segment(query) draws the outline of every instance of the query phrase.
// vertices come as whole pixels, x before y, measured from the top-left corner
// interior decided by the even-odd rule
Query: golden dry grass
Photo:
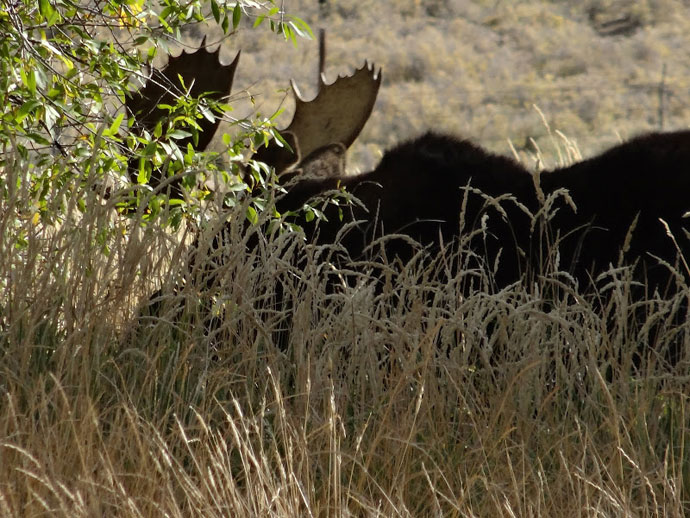
[[[187,269],[185,253],[172,249],[163,269],[150,258],[167,237],[152,231],[110,242],[110,256],[104,256],[95,231],[109,220],[109,208],[94,203],[90,225],[71,217],[46,240],[32,221],[11,218],[27,201],[19,195],[3,209],[2,279],[3,283],[0,430],[0,512],[7,516],[448,516],[683,516],[688,509],[688,361],[668,370],[650,361],[642,372],[632,375],[632,354],[644,336],[629,325],[625,282],[620,283],[612,304],[601,311],[566,282],[549,304],[540,296],[558,277],[539,278],[533,286],[514,286],[496,293],[487,285],[463,298],[461,285],[487,273],[465,271],[441,283],[427,265],[414,263],[381,290],[370,277],[331,293],[325,287],[322,254],[288,233],[249,253],[242,232],[234,232],[213,285],[203,289],[191,282],[175,293],[171,288]],[[293,301],[288,348],[275,347],[275,330],[286,318],[272,302],[278,282]],[[163,305],[154,315],[137,317],[137,304],[163,285]],[[208,332],[205,309],[212,302],[220,323]],[[21,252],[10,247],[19,231],[25,233],[29,246]],[[677,327],[663,328],[659,347],[671,342]],[[649,302],[650,322],[664,304]]]

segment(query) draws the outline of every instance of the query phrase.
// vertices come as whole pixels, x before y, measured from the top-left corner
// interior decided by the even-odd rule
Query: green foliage
[[[186,246],[174,233],[203,225],[211,212],[206,208],[236,206],[239,193],[256,195],[247,212],[250,221],[258,222],[271,188],[268,167],[252,164],[252,173],[260,182],[242,182],[246,147],[276,136],[270,120],[242,120],[234,137],[223,136],[224,152],[196,152],[201,120],[221,117],[232,107],[207,97],[193,98],[182,95],[162,108],[167,115],[148,132],[135,133],[123,106],[128,95],[138,90],[159,49],[166,53],[170,44],[180,41],[184,27],[201,22],[219,25],[224,35],[235,29],[243,17],[252,19],[266,10],[269,3],[244,0],[240,2],[117,0],[91,5],[62,0],[8,2],[0,13],[0,253],[6,269],[0,281],[0,360],[8,350],[13,336],[44,344],[31,317],[42,321],[40,328],[55,332],[43,356],[51,358],[53,349],[69,336],[68,313],[73,310],[80,286],[128,286],[147,279],[145,256],[153,262],[169,260],[161,245]],[[148,237],[149,252],[134,260],[132,255],[143,231]],[[224,195],[222,203],[213,203],[214,194],[203,182],[212,177]],[[174,198],[165,187],[179,178],[183,194]],[[42,300],[50,310],[44,314],[30,310],[35,300]],[[42,293],[47,285],[60,292],[59,297],[47,297]],[[152,176],[162,174],[165,179],[154,186]],[[115,282],[110,267],[118,265]],[[178,145],[191,135],[191,144]],[[86,301],[85,308],[100,304]],[[276,12],[276,23],[285,14]],[[27,322],[16,316],[26,314]]]
[[[258,27],[264,20],[269,19],[271,30],[274,32],[283,34],[285,38],[293,42],[294,45],[297,46],[297,36],[313,39],[315,38],[308,24],[298,17],[289,15],[285,17],[281,16],[280,21],[276,21],[272,18],[281,13],[279,7],[273,7],[265,14],[258,16],[253,27]]]
[[[220,177],[227,183],[242,187],[227,190],[232,194],[248,187],[237,179],[245,142],[254,140],[253,121],[242,121],[245,130],[234,140],[225,141],[231,171],[218,171],[218,154],[194,152],[193,146],[179,147],[177,142],[191,135],[193,144],[198,142],[201,117],[213,121],[232,108],[203,96],[199,100],[181,95],[173,105],[160,106],[168,113],[151,131],[138,136],[130,132],[132,120],[126,121],[123,106],[126,97],[138,88],[136,79],[154,59],[159,48],[166,52],[170,43],[181,39],[184,27],[202,22],[217,24],[225,35],[236,29],[243,17],[256,18],[256,26],[268,18],[271,29],[295,43],[297,36],[312,36],[306,23],[281,11],[273,2],[200,0],[183,3],[172,0],[114,0],[94,6],[66,0],[51,2],[42,0],[38,2],[11,2],[0,15],[0,158],[0,168],[8,173],[0,179],[0,195],[5,203],[18,191],[29,192],[30,205],[17,209],[17,230],[23,217],[38,226],[62,224],[73,206],[88,218],[88,198],[95,192],[119,209],[120,217],[135,218],[136,224],[160,224],[177,228],[183,220],[199,213],[200,204],[212,195],[202,184],[209,176]],[[163,186],[153,190],[149,184],[152,175],[162,173],[167,178],[181,178],[185,195],[171,200]],[[272,129],[259,121],[261,140],[274,136]],[[16,230],[15,246],[23,246],[22,232]]]

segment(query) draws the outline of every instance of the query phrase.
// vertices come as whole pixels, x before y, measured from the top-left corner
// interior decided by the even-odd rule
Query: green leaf
[[[236,30],[239,24],[241,17],[241,12],[240,3],[238,2],[235,6],[234,10],[233,11],[233,30]]]
[[[39,106],[42,104],[36,100],[29,100],[22,105],[18,111],[15,120],[19,124],[32,112]]]
[[[111,125],[104,133],[105,136],[112,136],[117,134],[119,130],[121,124],[124,118],[124,112],[121,112],[115,119]]]
[[[49,26],[55,23],[59,16],[53,8],[49,0],[39,0],[39,12],[46,20]]]
[[[298,17],[294,16],[290,16],[291,21],[289,22],[297,33],[302,37],[308,39],[315,39],[314,35],[309,25],[303,20]]]
[[[191,134],[190,132],[179,129],[175,129],[167,134],[167,137],[171,139],[178,140],[186,138],[192,135]]]
[[[212,111],[208,107],[203,105],[199,105],[198,110],[199,108],[199,111],[205,119],[212,123],[215,122],[216,118]]]
[[[44,120],[47,127],[52,129],[55,125],[56,122],[60,116],[57,110],[53,106],[49,104],[45,104]]]
[[[26,71],[23,67],[20,71],[20,76],[24,85],[28,88],[32,96],[36,96],[36,75],[34,70]]]
[[[249,222],[254,225],[258,223],[258,216],[257,212],[253,207],[249,206],[247,209],[246,213],[246,217]]]
[[[216,0],[211,0],[211,8],[212,14],[216,22],[216,23],[220,23],[220,10]]]
[[[166,27],[169,27],[168,23],[164,21],[173,11],[173,7],[169,5],[169,6],[165,7],[160,13],[158,17],[160,22],[165,22]]]
[[[230,192],[241,192],[245,191],[249,188],[247,184],[243,182],[236,182],[238,183],[231,184],[227,186],[226,187],[229,193]]]
[[[298,44],[295,31],[291,27],[284,23],[284,27],[288,28],[289,32],[289,37],[292,42],[294,47],[297,48]]]
[[[139,162],[139,166],[137,178],[137,183],[141,185],[142,184],[147,184],[149,180],[149,176],[150,176],[146,170],[144,160],[143,158],[140,158]]]
[[[156,142],[149,142],[145,147],[143,151],[143,155],[146,157],[153,157],[155,154],[157,150],[157,146]]]
[[[260,209],[258,210],[264,211],[266,208],[266,206],[262,199],[256,199],[254,202],[254,204]]]

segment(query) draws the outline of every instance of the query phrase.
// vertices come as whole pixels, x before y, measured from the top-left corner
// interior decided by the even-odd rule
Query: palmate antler
[[[308,168],[310,174],[321,176],[332,176],[334,172],[333,167],[323,167],[324,156],[339,155],[337,148],[343,153],[352,144],[361,131],[369,117],[374,106],[382,78],[381,70],[376,70],[373,64],[367,62],[350,76],[340,76],[331,84],[326,83],[323,75],[320,76],[319,90],[315,98],[310,101],[304,100],[295,82],[291,80],[291,85],[296,101],[295,111],[292,122],[280,133],[292,148],[293,152],[272,142],[258,151],[253,158],[273,166],[278,174],[292,170]],[[339,174],[344,173],[343,168],[338,167]],[[320,164],[317,168],[312,165]]]
[[[126,107],[129,115],[135,117],[134,132],[142,135],[144,130],[152,131],[156,124],[168,114],[167,110],[161,109],[158,105],[163,104],[174,105],[178,97],[187,94],[191,97],[199,97],[203,95],[215,101],[221,101],[229,95],[235,71],[239,62],[240,51],[230,65],[222,65],[219,58],[220,46],[213,52],[207,50],[205,36],[199,49],[190,53],[184,51],[178,56],[170,58],[166,67],[161,70],[153,69],[150,77],[143,88],[126,99]],[[204,117],[197,120],[201,130],[198,136],[198,143],[194,146],[196,150],[203,151],[209,144],[220,122],[217,116],[212,121]],[[193,140],[191,136],[177,141],[177,145],[184,150]],[[149,184],[154,188],[162,181],[161,173],[154,174]],[[181,194],[179,181],[171,184],[171,193],[176,196]],[[136,167],[130,164],[130,175],[136,182]],[[180,76],[186,90],[180,84]]]

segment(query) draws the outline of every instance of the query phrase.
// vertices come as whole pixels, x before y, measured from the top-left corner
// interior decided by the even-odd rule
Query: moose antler
[[[189,89],[189,96],[194,97],[205,95],[212,100],[220,101],[230,93],[235,71],[239,61],[240,51],[230,65],[221,65],[219,58],[220,46],[213,52],[207,50],[205,36],[198,50],[190,53],[183,50],[179,56],[171,57],[166,67],[162,70],[153,69],[151,76],[141,90],[128,96],[126,106],[128,113],[135,117],[135,127],[151,131],[159,121],[163,119],[168,112],[157,105],[163,104],[174,105],[176,98],[187,93],[179,82],[181,77],[185,88]],[[220,122],[218,116],[211,121],[204,117],[197,121],[201,129],[195,149],[202,151],[208,146]],[[186,148],[187,144],[193,141],[191,136],[177,142],[181,148]],[[150,183],[155,187],[161,179],[157,178]]]
[[[372,64],[367,62],[351,76],[340,76],[331,84],[326,84],[324,76],[320,77],[319,91],[314,99],[310,101],[304,100],[295,82],[291,80],[291,86],[296,98],[296,107],[292,122],[286,129],[296,135],[299,140],[300,150],[305,157],[321,147],[336,142],[341,143],[347,147],[352,144],[361,131],[372,112],[381,82],[382,76],[380,70],[376,71]]]
[[[136,123],[150,131],[166,115],[166,111],[158,107],[159,104],[174,104],[177,97],[185,94],[179,80],[180,76],[186,88],[190,88],[189,95],[194,98],[206,94],[208,98],[218,101],[229,95],[235,71],[239,61],[240,51],[230,65],[221,65],[219,58],[220,46],[213,52],[206,50],[206,37],[197,51],[189,53],[183,50],[179,56],[170,58],[166,67],[162,70],[154,69],[152,75],[141,90],[128,97],[126,104],[127,109],[136,119]],[[209,143],[220,122],[217,118],[212,122],[205,118],[199,121],[201,131],[197,148],[202,151]]]
[[[366,61],[363,66],[349,76],[339,76],[332,84],[327,84],[323,75],[320,76],[319,90],[315,98],[310,101],[304,100],[295,82],[291,80],[291,86],[297,102],[292,122],[280,132],[293,148],[294,153],[273,143],[261,149],[255,154],[254,158],[274,166],[278,174],[298,166],[302,161],[319,155],[322,148],[329,148],[335,144],[347,148],[352,144],[363,128],[373,109],[382,79],[382,72]]]

